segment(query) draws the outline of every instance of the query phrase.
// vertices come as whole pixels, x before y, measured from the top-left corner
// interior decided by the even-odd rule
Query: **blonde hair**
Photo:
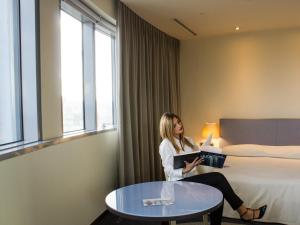
[[[182,145],[182,149],[176,144],[175,139],[173,133],[173,119],[176,118],[179,120],[182,120],[176,114],[169,112],[167,112],[163,114],[160,120],[160,135],[162,139],[163,139],[167,138],[172,144],[174,147],[177,153],[179,153],[181,149],[182,150],[184,151],[184,145],[187,145],[193,149],[195,149],[195,147],[188,139],[184,137],[184,133],[180,134],[179,140]]]

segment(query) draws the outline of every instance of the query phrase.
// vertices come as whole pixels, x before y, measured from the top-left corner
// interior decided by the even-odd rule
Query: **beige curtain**
[[[164,179],[159,152],[159,145],[161,141],[159,133],[159,121],[163,112],[170,111],[179,113],[180,104],[179,85],[179,41],[165,34],[139,17],[123,4],[124,3],[118,2],[118,18],[117,22],[118,32],[119,65],[119,124],[120,146],[119,164],[120,186],[136,183]]]

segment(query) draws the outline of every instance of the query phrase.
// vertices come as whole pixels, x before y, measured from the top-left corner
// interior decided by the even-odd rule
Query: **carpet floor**
[[[170,223],[166,222],[148,222],[142,221],[132,220],[121,218],[115,215],[108,212],[102,217],[102,218],[94,222],[92,225],[167,225]],[[199,221],[190,222],[184,221],[179,222],[178,220],[177,224],[186,225],[200,225],[203,223]],[[239,225],[239,223],[223,222],[222,225]]]
[[[125,219],[115,215],[107,211],[104,214],[91,224],[92,225],[167,225],[170,223],[166,222],[149,222],[133,220]],[[240,220],[233,219],[227,218],[223,218],[223,220],[222,225],[243,225]],[[177,221],[177,224],[184,225],[202,225],[202,221],[191,221],[193,222],[185,221]],[[284,224],[274,223],[269,223],[253,222],[252,225],[282,225]]]

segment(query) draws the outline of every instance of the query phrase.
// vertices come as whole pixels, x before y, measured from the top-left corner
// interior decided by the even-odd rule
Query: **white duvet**
[[[259,221],[268,222],[273,222],[294,225],[300,225],[300,146],[291,146],[260,146],[241,145],[237,146],[229,146],[223,149],[223,153],[228,155],[225,164],[225,168],[213,170],[223,173],[227,178],[235,191],[245,203],[246,206],[254,208],[267,204],[268,208],[264,217]],[[223,217],[238,218],[238,214],[232,210],[228,203],[225,202]],[[210,171],[213,169],[206,167],[202,167],[202,172]]]

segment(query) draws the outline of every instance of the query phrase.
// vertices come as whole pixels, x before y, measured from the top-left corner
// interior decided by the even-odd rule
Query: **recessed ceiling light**
[[[238,31],[240,29],[237,25],[237,27],[235,27],[235,30]]]

